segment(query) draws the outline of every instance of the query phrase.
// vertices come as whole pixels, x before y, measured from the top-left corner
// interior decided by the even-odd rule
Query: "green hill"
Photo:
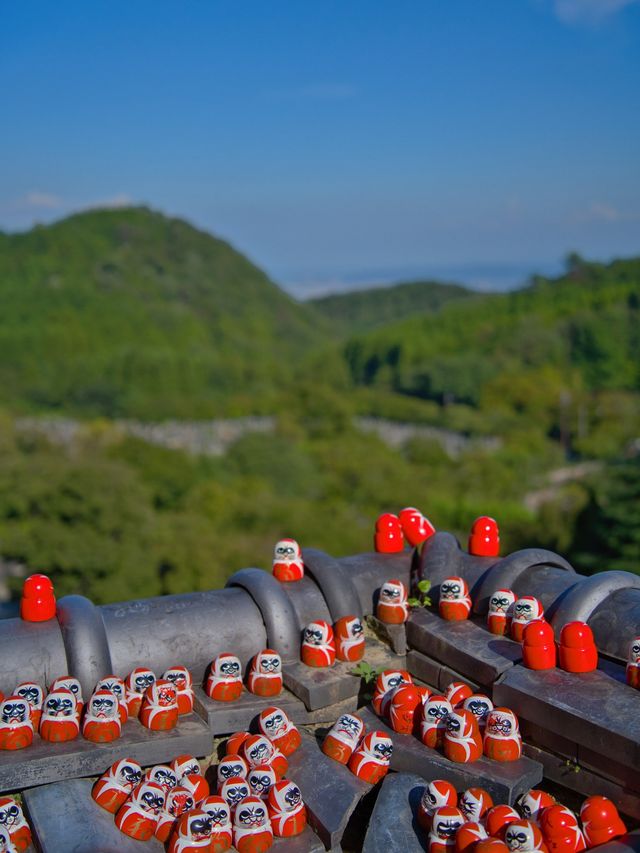
[[[448,302],[476,296],[474,292],[460,285],[428,281],[403,282],[387,287],[378,287],[317,298],[313,299],[308,302],[329,320],[334,330],[345,335],[365,332],[414,315],[437,311]]]
[[[353,381],[357,386],[444,404],[446,412],[455,403],[466,405],[483,429],[505,431],[517,424],[560,439],[569,450],[569,436],[574,436],[573,448],[600,456],[606,444],[620,448],[620,440],[640,434],[637,414],[640,388],[640,259],[619,260],[606,265],[575,260],[566,275],[554,280],[539,278],[529,287],[506,294],[495,294],[449,303],[435,315],[423,314],[350,339],[344,348]]]
[[[539,278],[530,286],[514,292],[481,296],[444,305],[437,316],[422,314],[351,339],[345,350],[354,381],[367,385],[383,385],[404,393],[437,400],[446,398],[477,404],[490,381],[522,372],[529,374],[542,370],[577,371],[585,387],[636,390],[640,387],[640,259],[617,261],[607,265],[583,262],[566,276],[553,280]]]
[[[142,208],[87,211],[46,227],[39,226],[24,234],[0,235],[0,351],[0,405],[31,409],[57,409],[89,415],[159,418],[167,416],[204,417],[255,409],[288,381],[301,356],[320,339],[319,320],[311,308],[298,304],[228,244],[182,222]]]

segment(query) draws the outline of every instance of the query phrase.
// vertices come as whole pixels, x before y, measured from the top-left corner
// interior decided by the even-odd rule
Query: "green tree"
[[[590,572],[608,569],[616,569],[640,573],[640,525],[638,521],[640,514],[640,455],[630,459],[623,460],[609,466],[605,475],[594,487],[588,504],[576,521],[574,542],[572,550],[576,564]]]

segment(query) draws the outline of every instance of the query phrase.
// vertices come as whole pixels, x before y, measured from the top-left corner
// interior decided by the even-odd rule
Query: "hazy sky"
[[[224,237],[296,292],[351,282],[435,273],[489,284],[555,265],[569,248],[599,258],[640,252],[640,2],[636,0],[258,0],[84,0],[80,2],[15,0],[0,7],[0,67],[2,82],[0,227],[14,231],[95,204],[145,203],[189,220]]]

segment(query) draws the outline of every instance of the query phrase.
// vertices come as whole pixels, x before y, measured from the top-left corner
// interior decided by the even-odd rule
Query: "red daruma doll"
[[[440,586],[439,613],[442,618],[448,621],[461,621],[468,618],[472,604],[467,584],[465,580],[461,577],[451,577],[444,580]]]
[[[581,805],[580,816],[586,841],[589,848],[606,842],[626,833],[626,827],[620,818],[616,807],[612,801],[602,796],[590,796]]]
[[[485,694],[474,694],[463,701],[462,705],[463,709],[470,711],[475,717],[479,727],[480,733],[483,734],[485,729],[488,716],[494,707],[493,702]]]
[[[554,804],[543,809],[540,814],[539,823],[546,844],[551,853],[577,853],[586,849],[586,842],[575,815],[567,808],[558,804]]]
[[[185,754],[176,757],[171,762],[170,767],[177,779],[178,783],[180,783],[183,777],[190,774],[199,774],[201,770],[198,760],[192,755]]]
[[[488,839],[486,830],[481,822],[465,822],[457,832],[455,840],[455,849],[456,853],[472,853],[477,842]]]
[[[530,621],[524,628],[522,645],[523,665],[530,669],[540,671],[554,668],[556,664],[556,649],[553,628],[543,619]]]
[[[513,761],[521,758],[522,744],[517,717],[509,708],[499,707],[493,709],[488,715],[483,747],[485,756],[497,761]]]
[[[640,688],[640,637],[636,637],[631,642],[629,647],[628,660],[626,668],[626,680],[628,685],[638,689]]]
[[[115,814],[128,798],[134,789],[140,782],[142,778],[142,768],[134,759],[126,758],[116,762],[97,780],[92,789],[92,798],[100,807],[111,813]]]
[[[157,839],[163,843],[168,841],[179,817],[188,811],[195,809],[196,805],[192,793],[182,786],[177,786],[169,791],[166,795],[165,803],[159,814],[154,834]]]
[[[192,795],[197,806],[199,806],[202,800],[211,794],[207,779],[200,773],[194,773],[183,776],[179,784],[188,790]]]
[[[547,849],[544,843],[541,831],[537,825],[530,821],[526,820],[520,820],[509,823],[505,830],[504,836],[504,840],[511,853],[547,853]]]
[[[359,746],[351,756],[348,765],[352,773],[362,780],[371,784],[375,784],[383,778],[388,771],[390,761],[393,751],[393,744],[390,738],[382,731],[375,731],[366,735]]]
[[[146,841],[150,839],[155,831],[159,814],[165,803],[165,792],[161,786],[153,782],[143,781],[136,787],[128,800],[121,806],[116,815],[115,822],[119,830],[125,834],[137,840]]]
[[[357,715],[346,713],[341,715],[326,736],[322,745],[322,750],[324,754],[344,765],[347,764],[364,733],[365,727],[363,722]]]
[[[141,724],[150,730],[159,731],[167,731],[176,727],[178,720],[178,707],[175,687],[172,682],[164,679],[158,679],[145,693],[141,707],[139,717]]]
[[[250,770],[247,777],[247,781],[250,789],[250,795],[258,797],[263,800],[267,799],[270,789],[278,782],[274,769],[267,763],[262,765],[258,765]]]
[[[435,533],[435,529],[428,519],[416,508],[412,507],[408,507],[399,512],[399,518],[404,535],[410,546],[415,548],[421,544],[429,538]]]
[[[212,829],[210,847],[210,853],[223,853],[231,847],[232,841],[232,828],[230,808],[223,798],[219,796],[209,796],[201,803],[200,808],[207,814],[211,821]]]
[[[222,786],[229,778],[241,778],[246,779],[249,770],[247,761],[241,755],[232,753],[225,756],[221,760],[217,766],[217,789],[219,793]]]
[[[407,590],[403,583],[397,579],[391,579],[383,584],[380,590],[376,611],[376,615],[379,620],[388,624],[402,624],[408,619],[408,611]]]
[[[404,542],[402,526],[400,520],[396,515],[390,513],[386,513],[379,516],[375,524],[374,547],[376,552],[381,553],[396,553],[401,552],[404,548]]]
[[[429,853],[447,853],[454,850],[455,846],[455,838],[458,831],[462,826],[464,822],[461,812],[454,806],[444,806],[435,810],[432,819],[431,830],[428,837],[428,849]]]
[[[301,738],[300,733],[282,709],[275,707],[269,707],[261,712],[258,719],[258,728],[285,757],[291,755],[301,745]]]
[[[313,667],[325,667],[332,666],[335,661],[335,645],[333,631],[331,627],[327,622],[318,620],[311,623],[304,629],[301,651],[301,660],[305,665]]]
[[[391,726],[395,732],[402,734],[412,734],[414,727],[414,717],[417,709],[421,707],[422,703],[421,695],[417,688],[412,684],[408,685],[401,685],[394,690],[389,703],[389,710],[388,715]]]
[[[185,774],[180,781],[180,786],[189,792],[197,807],[200,807],[201,802],[211,794],[208,781],[200,772]]]
[[[249,796],[239,803],[235,811],[233,838],[235,847],[239,853],[262,853],[270,848],[273,843],[273,834],[267,810],[267,805],[260,798]]]
[[[185,715],[193,712],[194,696],[191,674],[187,668],[183,666],[175,666],[165,671],[162,678],[167,680],[173,683],[176,690],[176,696],[179,715]]]
[[[252,694],[268,697],[277,695],[281,692],[283,683],[281,658],[277,652],[271,649],[266,649],[253,657],[247,680],[247,688]]]
[[[17,686],[13,692],[13,696],[18,696],[26,700],[29,704],[29,712],[34,731],[38,731],[44,699],[44,692],[41,686],[34,682],[23,682]]]
[[[112,693],[117,697],[119,714],[121,724],[124,725],[128,719],[128,711],[126,697],[126,688],[123,680],[116,675],[110,675],[98,681],[95,688],[94,692],[107,690]]]
[[[490,837],[503,839],[505,830],[509,823],[520,820],[520,816],[516,810],[505,804],[500,804],[490,809],[485,816],[485,826]]]
[[[412,684],[412,679],[407,670],[385,670],[377,676],[372,702],[372,706],[376,714],[380,716],[386,716],[386,708],[387,700],[390,696],[392,691],[401,684]]]
[[[56,613],[56,601],[52,582],[45,574],[35,574],[28,577],[24,582],[20,606],[20,616],[24,621],[35,622],[46,621],[55,617]]]
[[[486,557],[495,557],[499,556],[500,544],[498,524],[493,518],[486,516],[481,516],[474,521],[469,538],[468,545],[468,550],[471,555]]]
[[[49,689],[49,694],[61,688],[71,691],[75,698],[76,702],[76,713],[79,720],[84,707],[82,688],[78,679],[70,676],[63,676],[55,679],[52,683]],[[100,689],[97,685],[96,689]]]
[[[485,789],[477,787],[473,787],[466,790],[460,794],[458,805],[466,822],[482,822],[486,814],[494,805],[493,801],[489,793]]]
[[[417,819],[421,827],[428,833],[431,829],[433,816],[437,809],[444,806],[456,806],[457,795],[455,787],[448,780],[432,780],[427,785],[422,795],[418,810]]]
[[[592,630],[586,622],[574,621],[564,625],[561,631],[559,647],[559,663],[561,668],[568,672],[579,673],[594,671],[598,664],[598,654]]]
[[[210,673],[207,679],[206,686],[207,695],[212,699],[218,701],[233,701],[239,698],[243,689],[241,664],[239,658],[231,654],[225,653],[215,658],[212,662],[210,668]]]
[[[517,801],[517,806],[523,818],[527,820],[531,820],[539,823],[540,812],[556,803],[555,799],[549,794],[541,790],[535,789],[530,789]]]
[[[492,634],[499,635],[509,634],[515,601],[515,595],[511,589],[499,589],[490,596],[487,622],[489,630]]]
[[[30,746],[33,740],[33,727],[30,714],[30,706],[27,700],[15,695],[7,698],[0,704],[0,750],[18,750]]]
[[[283,539],[276,543],[274,551],[274,556],[272,568],[273,575],[281,582],[294,582],[300,580],[304,577],[304,566],[300,546],[294,539]]]
[[[364,632],[361,620],[356,616],[347,616],[338,620],[334,626],[334,631],[336,646],[336,658],[341,661],[355,662],[361,660],[364,654],[365,648],[365,643]]]
[[[237,806],[245,799],[251,795],[250,788],[248,782],[245,778],[237,777],[231,777],[223,782],[220,788],[219,794],[229,806],[232,818],[234,816]]]
[[[128,716],[138,718],[144,692],[149,687],[156,682],[156,675],[149,669],[145,667],[137,667],[125,678],[125,699],[127,706]]]
[[[84,738],[95,743],[110,743],[120,737],[121,731],[121,726],[118,707],[118,700],[114,693],[100,689],[91,696],[86,706],[82,726],[82,734]]]
[[[447,719],[447,729],[445,733],[443,743],[445,756],[450,760],[459,763],[469,763],[478,760],[482,754],[482,740],[475,717],[470,711],[459,709],[454,709]]]
[[[304,831],[307,822],[306,809],[300,789],[296,783],[288,780],[280,780],[270,789],[267,801],[269,816],[273,833],[277,837],[295,837]]]
[[[525,596],[516,600],[514,607],[513,616],[511,624],[511,638],[517,642],[522,642],[524,629],[527,624],[534,620],[544,618],[544,610],[539,600],[532,596]]]
[[[453,709],[450,702],[443,696],[437,695],[431,695],[423,702],[422,709],[422,718],[420,722],[420,738],[425,746],[435,749],[442,746],[446,729],[447,718]]]
[[[171,790],[179,785],[177,776],[170,766],[166,765],[155,765],[146,770],[144,775],[143,780],[153,782],[161,786],[166,794]]]
[[[211,845],[212,821],[208,814],[201,809],[197,808],[184,814],[179,818],[168,847],[167,853],[197,853],[203,851],[210,853]]]
[[[270,765],[274,770],[278,778],[282,778],[285,774],[288,768],[288,762],[284,755],[263,735],[251,735],[243,745],[244,754],[248,763],[250,768],[265,764]]]
[[[225,743],[225,756],[236,755],[241,755],[243,752],[243,744],[249,737],[251,733],[244,731],[240,732],[236,732],[229,736]]]
[[[450,683],[445,692],[445,696],[454,708],[461,708],[467,698],[473,697],[473,691],[468,685],[463,682],[454,681]]]
[[[79,735],[80,728],[77,713],[75,696],[71,691],[63,688],[58,688],[50,692],[45,699],[40,724],[40,734],[43,739],[52,742],[64,742],[72,740]]]

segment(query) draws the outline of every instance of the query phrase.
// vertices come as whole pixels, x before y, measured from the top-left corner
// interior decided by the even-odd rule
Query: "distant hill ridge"
[[[344,334],[364,332],[418,314],[437,311],[444,305],[452,301],[474,297],[479,297],[477,293],[461,285],[431,281],[410,281],[389,286],[375,287],[311,299],[308,303],[330,320],[334,329]]]
[[[640,391],[640,258],[621,259],[604,265],[574,257],[566,275],[556,279],[536,278],[528,287],[502,294],[479,295],[446,303],[437,314],[418,314],[350,338],[344,351],[355,383],[380,387],[400,393],[441,402],[455,400],[474,405],[498,405],[508,396],[515,409],[523,412],[546,398],[557,407],[560,395],[592,390]]]

